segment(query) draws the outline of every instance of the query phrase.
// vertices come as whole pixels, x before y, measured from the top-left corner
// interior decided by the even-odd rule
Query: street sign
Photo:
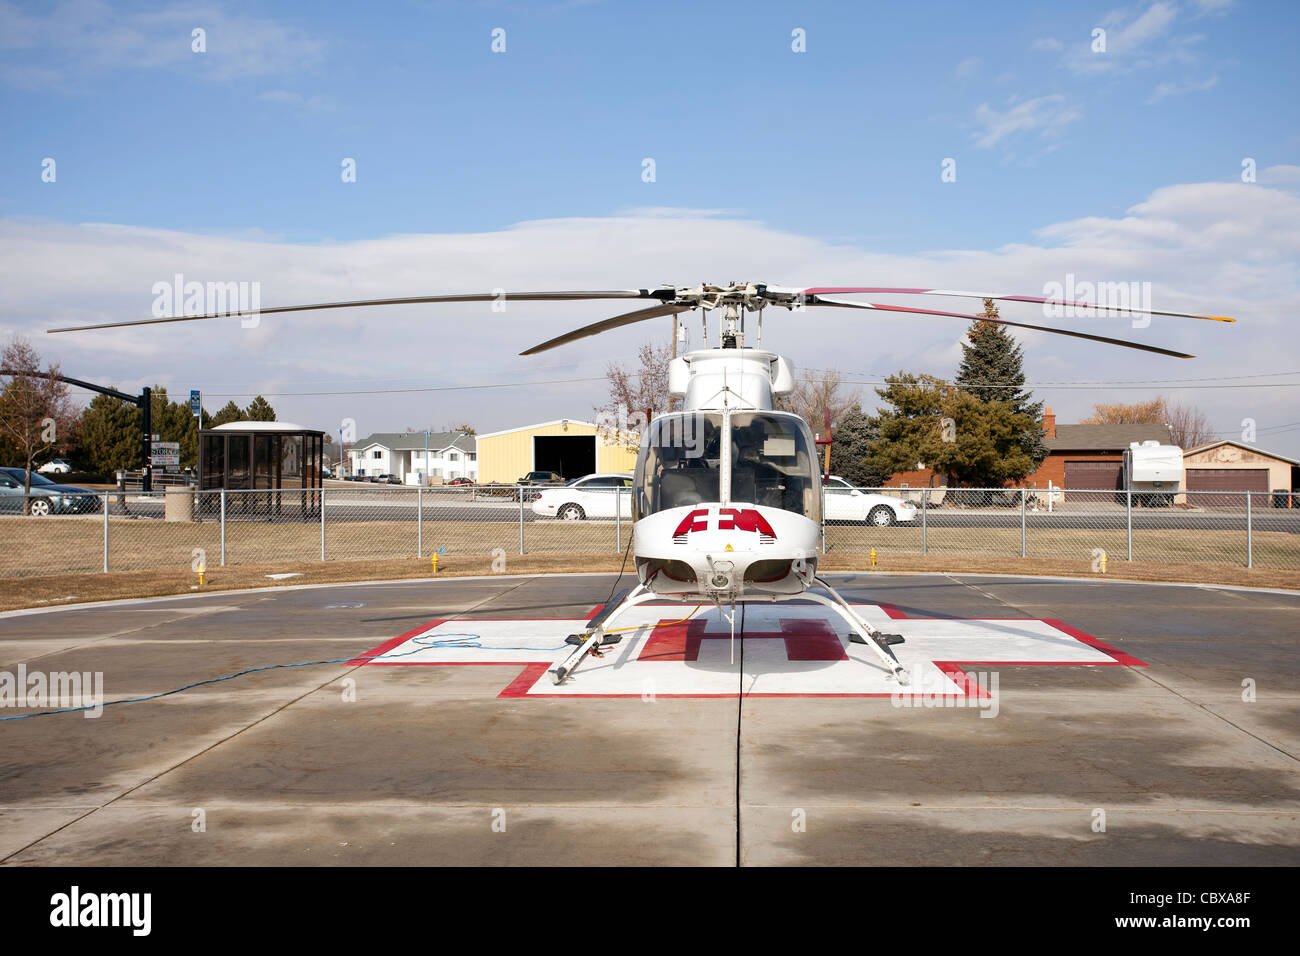
[[[179,466],[180,452],[179,442],[166,442],[152,441],[151,464],[157,466]]]
[[[191,390],[190,395],[190,411],[192,415],[197,416],[201,415],[201,392],[198,390]]]

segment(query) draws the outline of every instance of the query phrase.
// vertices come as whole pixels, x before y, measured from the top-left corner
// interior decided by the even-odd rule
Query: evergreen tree
[[[843,413],[833,430],[830,467],[831,473],[841,477],[853,484],[864,487],[876,487],[883,481],[883,476],[873,471],[867,464],[872,442],[879,436],[878,425],[862,411],[860,405],[855,404]]]
[[[948,477],[948,484],[990,488],[1021,479],[1037,466],[1021,446],[1022,434],[1037,425],[1030,415],[1016,411],[1009,401],[982,401],[968,392],[932,376],[901,374],[886,378],[886,388],[876,390],[889,407],[882,408],[875,421],[880,435],[872,444],[866,464],[869,469],[886,476],[923,466]]]
[[[80,423],[80,449],[76,458],[81,467],[110,479],[118,469],[137,469],[141,467],[141,420],[137,405],[100,393],[90,403],[83,413]]]
[[[1012,414],[1028,416],[1032,424],[1020,434],[1018,444],[1033,463],[1030,472],[1039,466],[1048,454],[1042,427],[1043,402],[1033,402],[1031,394],[1024,390],[1025,380],[1022,348],[1001,325],[985,321],[977,321],[972,324],[962,345],[963,355],[955,382],[960,388],[981,401],[1009,403]],[[998,310],[991,299],[985,299],[985,318],[998,318]]]
[[[276,421],[276,413],[273,407],[259,393],[244,411],[243,416],[245,420],[264,422]]]
[[[209,418],[208,423],[205,427],[212,428],[225,424],[242,420],[244,413],[233,401],[228,401],[225,405]]]

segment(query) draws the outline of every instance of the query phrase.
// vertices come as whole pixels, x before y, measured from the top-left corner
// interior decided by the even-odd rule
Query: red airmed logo
[[[718,514],[716,530],[723,531],[733,530],[737,531],[754,532],[771,539],[776,539],[775,532],[760,512],[755,509],[721,508]],[[679,524],[673,534],[675,539],[693,532],[709,530],[709,509],[695,509],[687,514]]]

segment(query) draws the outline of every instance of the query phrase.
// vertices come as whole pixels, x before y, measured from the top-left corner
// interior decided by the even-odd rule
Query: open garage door
[[[534,471],[554,471],[569,480],[596,472],[596,436],[538,436],[533,437],[534,449]]]
[[[1269,469],[1225,469],[1187,468],[1186,473],[1186,490],[1201,492],[1269,492]],[[1188,503],[1195,506],[1245,508],[1246,503],[1244,494],[1198,494],[1189,496]],[[1254,508],[1264,506],[1269,500],[1262,496],[1255,496],[1251,503]]]
[[[1064,469],[1066,500],[1072,503],[1114,503],[1117,499],[1116,492],[1123,489],[1123,462],[1118,460],[1106,461],[1066,461]],[[1087,492],[1102,492],[1094,495]]]

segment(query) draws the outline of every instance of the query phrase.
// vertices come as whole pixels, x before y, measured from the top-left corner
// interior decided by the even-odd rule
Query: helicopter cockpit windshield
[[[798,416],[769,412],[732,412],[730,420],[731,464],[730,501],[780,508],[819,522],[821,518],[820,478],[814,446],[805,423]]]
[[[651,423],[642,442],[636,473],[636,518],[668,509],[714,502],[755,504],[779,508],[820,522],[820,479],[814,447],[806,425],[797,416],[770,411],[738,412],[692,412],[662,416]],[[722,481],[724,453],[730,466],[730,484],[724,488]]]

